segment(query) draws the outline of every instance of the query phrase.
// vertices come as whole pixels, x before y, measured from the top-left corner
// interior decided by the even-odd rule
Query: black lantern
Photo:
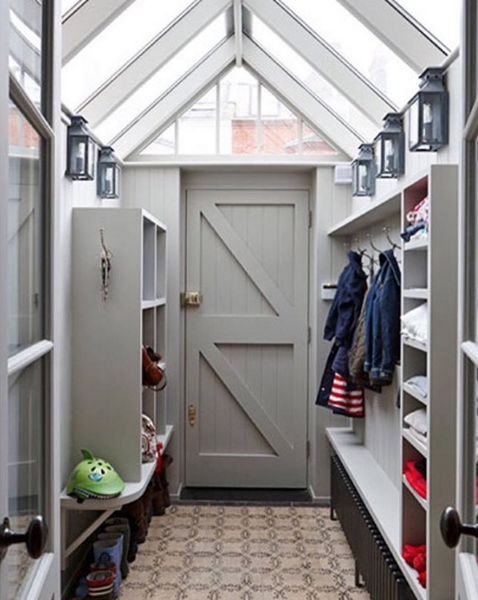
[[[390,113],[385,116],[384,123],[384,129],[376,137],[374,141],[375,147],[376,177],[381,178],[396,178],[404,173],[405,159],[405,141],[402,116],[400,113]]]
[[[357,159],[352,162],[352,180],[353,196],[373,196],[375,193],[375,170],[374,151],[373,144],[362,144],[359,148],[359,153]]]
[[[445,72],[440,66],[426,69],[420,77],[420,90],[408,104],[409,114],[409,147],[411,151],[435,151],[448,144],[449,130],[449,99],[448,92],[445,87]]]
[[[111,199],[115,198],[119,198],[120,188],[120,176],[121,170],[116,158],[112,147],[107,146],[101,148],[99,152],[98,167],[98,196],[102,198],[107,198]]]
[[[74,180],[93,180],[95,176],[96,145],[86,125],[87,121],[82,116],[74,116],[71,120],[71,124],[68,128],[67,155],[67,168],[66,175]]]

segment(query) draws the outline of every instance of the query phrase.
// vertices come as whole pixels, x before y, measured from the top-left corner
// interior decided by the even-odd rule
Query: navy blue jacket
[[[367,297],[366,314],[365,347],[366,345],[365,371],[370,374],[371,382],[385,385],[391,383],[395,366],[399,362],[400,354],[400,297],[401,275],[399,266],[391,249],[380,254],[380,270],[375,280],[374,284]]]

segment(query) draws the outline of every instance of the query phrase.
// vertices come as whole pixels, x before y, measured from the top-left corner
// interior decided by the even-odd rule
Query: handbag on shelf
[[[142,381],[143,385],[156,392],[163,390],[167,384],[167,380],[165,370],[160,366],[161,356],[154,351],[151,347],[143,345],[142,352],[142,370],[143,368]]]

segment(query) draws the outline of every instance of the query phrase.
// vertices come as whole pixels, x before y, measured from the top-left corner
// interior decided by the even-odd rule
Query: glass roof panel
[[[71,8],[79,2],[79,0],[62,0],[61,2],[61,6],[62,14],[64,14],[68,12]]]
[[[396,2],[435,36],[452,50],[459,45],[460,38],[461,10],[460,3],[455,0],[396,0]]]
[[[252,15],[252,30],[254,39],[291,74],[295,77],[318,98],[328,105],[333,111],[339,115],[356,131],[365,139],[372,139],[378,131],[378,126],[359,110],[355,106],[304,59],[296,52],[279,36],[273,31],[259,18]]]
[[[63,100],[72,110],[77,107],[134,56],[159,33],[163,30],[191,4],[191,0],[174,0],[174,2],[163,2],[159,10],[157,0],[136,0],[70,61],[62,68]]]
[[[192,67],[203,59],[226,35],[226,21],[224,13],[218,17],[200,33],[186,44],[177,54],[162,67],[144,84],[94,129],[104,142],[110,141],[163,94]]]
[[[217,99],[217,86],[215,86],[205,94],[188,110],[178,119],[178,135],[177,148],[178,154],[203,155],[216,153]]]
[[[417,86],[417,73],[415,72],[356,18],[336,0],[322,0],[318,2],[312,2],[308,0],[282,0],[288,7],[351,64],[392,100],[400,108],[406,103],[416,90]]]

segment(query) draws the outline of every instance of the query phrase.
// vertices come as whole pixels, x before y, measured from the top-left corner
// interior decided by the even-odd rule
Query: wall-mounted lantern
[[[376,137],[374,141],[374,149],[376,165],[376,177],[381,178],[397,178],[404,173],[405,161],[405,139],[403,125],[403,119],[401,113],[388,113],[384,119],[384,128]]]
[[[357,159],[352,162],[352,184],[353,196],[373,196],[375,193],[375,170],[374,149],[373,144],[361,144],[359,148],[359,153]]]
[[[93,180],[95,176],[96,145],[87,127],[87,122],[82,116],[75,116],[71,118],[71,124],[68,128],[67,151],[67,166],[66,175],[74,180]]]
[[[427,68],[420,77],[420,90],[410,101],[408,105],[409,129],[409,147],[411,151],[435,151],[448,144],[449,132],[449,95],[445,85],[445,73],[443,68],[439,67]]]
[[[120,182],[121,170],[112,147],[106,146],[99,149],[98,166],[98,176],[97,180],[98,192],[98,196],[105,199],[119,198],[120,192]]]

